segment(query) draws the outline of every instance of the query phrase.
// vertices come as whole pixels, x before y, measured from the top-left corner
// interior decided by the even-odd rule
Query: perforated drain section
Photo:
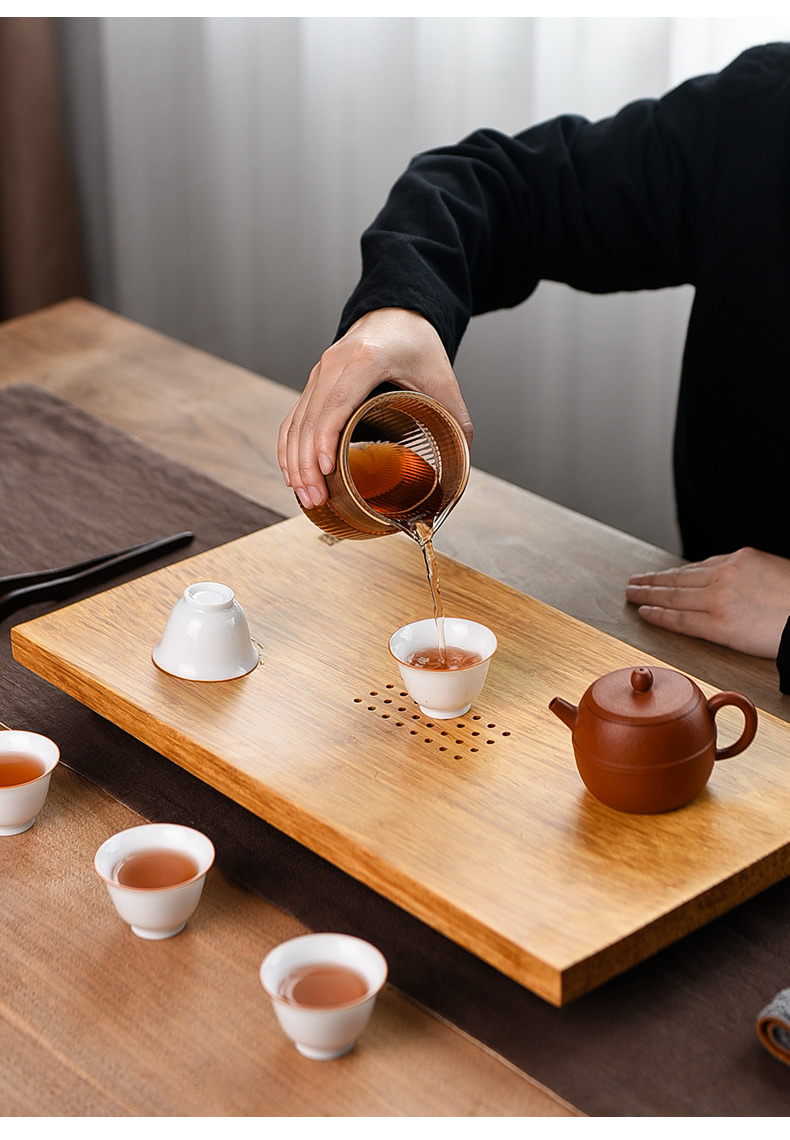
[[[366,696],[354,698],[354,704],[361,709],[385,721],[398,731],[420,739],[426,745],[433,746],[441,753],[452,759],[461,760],[466,753],[479,753],[514,735],[509,731],[471,711],[456,720],[432,720],[424,716],[406,692],[391,683],[380,688],[369,691]]]

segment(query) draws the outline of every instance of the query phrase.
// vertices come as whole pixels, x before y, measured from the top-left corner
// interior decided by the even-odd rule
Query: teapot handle
[[[709,711],[714,718],[717,711],[722,707],[728,705],[734,705],[743,713],[745,722],[742,734],[734,743],[724,748],[717,748],[715,757],[716,761],[734,756],[742,752],[750,745],[754,738],[757,730],[758,720],[757,711],[752,701],[746,695],[733,691],[722,691],[713,695],[707,702]]]

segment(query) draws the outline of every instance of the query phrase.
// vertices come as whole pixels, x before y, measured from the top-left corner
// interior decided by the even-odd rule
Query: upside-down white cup
[[[258,650],[252,641],[246,617],[230,586],[214,582],[198,582],[186,587],[181,598],[173,606],[160,641],[151,653],[154,663],[165,672],[183,679],[206,682],[231,680],[251,672],[259,662]]]
[[[479,623],[464,619],[444,617],[445,645],[475,652],[481,656],[481,662],[459,668],[439,670],[407,665],[407,660],[415,652],[438,646],[437,621],[431,618],[407,624],[393,634],[389,641],[389,650],[397,662],[405,688],[424,714],[434,719],[451,719],[466,713],[483,688],[491,660],[498,646],[497,638],[489,628]]]
[[[136,826],[117,833],[101,845],[94,858],[95,870],[104,882],[119,916],[130,925],[133,933],[146,940],[164,940],[179,933],[194,912],[200,899],[206,875],[214,861],[215,849],[208,837],[194,829],[176,824],[155,823]],[[118,881],[118,867],[134,853],[162,850],[176,851],[190,857],[196,867],[195,875],[172,886],[150,887],[125,886]]]
[[[7,836],[21,833],[29,829],[46,801],[52,773],[59,761],[60,755],[58,746],[50,739],[34,732],[15,730],[2,730],[0,734],[0,767],[5,763],[10,767],[11,757],[21,756],[34,761],[39,770],[37,774],[21,783],[5,784],[0,785],[0,836]]]
[[[362,939],[340,933],[317,933],[297,937],[280,944],[267,955],[260,968],[259,981],[271,1000],[274,1012],[283,1031],[304,1057],[317,1060],[335,1059],[349,1053],[369,1022],[377,996],[386,981],[388,969],[386,960],[379,950]],[[307,965],[343,965],[361,975],[367,983],[367,992],[358,999],[345,1005],[314,1007],[294,1004],[283,996],[283,985],[294,971]]]

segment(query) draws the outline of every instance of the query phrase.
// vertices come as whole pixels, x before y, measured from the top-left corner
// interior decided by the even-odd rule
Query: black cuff
[[[779,672],[779,685],[780,691],[784,694],[790,694],[790,618],[788,618],[781,639],[776,661],[777,668]]]

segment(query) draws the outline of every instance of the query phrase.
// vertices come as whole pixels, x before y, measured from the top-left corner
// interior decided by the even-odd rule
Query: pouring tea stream
[[[422,551],[432,595],[439,650],[439,668],[447,668],[443,609],[439,592],[438,569],[432,541],[436,531],[463,494],[470,472],[469,447],[458,422],[439,402],[423,394],[393,390],[373,397],[364,403],[349,420],[340,436],[336,466],[326,479],[330,499],[320,507],[299,507],[319,528],[336,537],[358,540],[402,532],[414,540]]]

